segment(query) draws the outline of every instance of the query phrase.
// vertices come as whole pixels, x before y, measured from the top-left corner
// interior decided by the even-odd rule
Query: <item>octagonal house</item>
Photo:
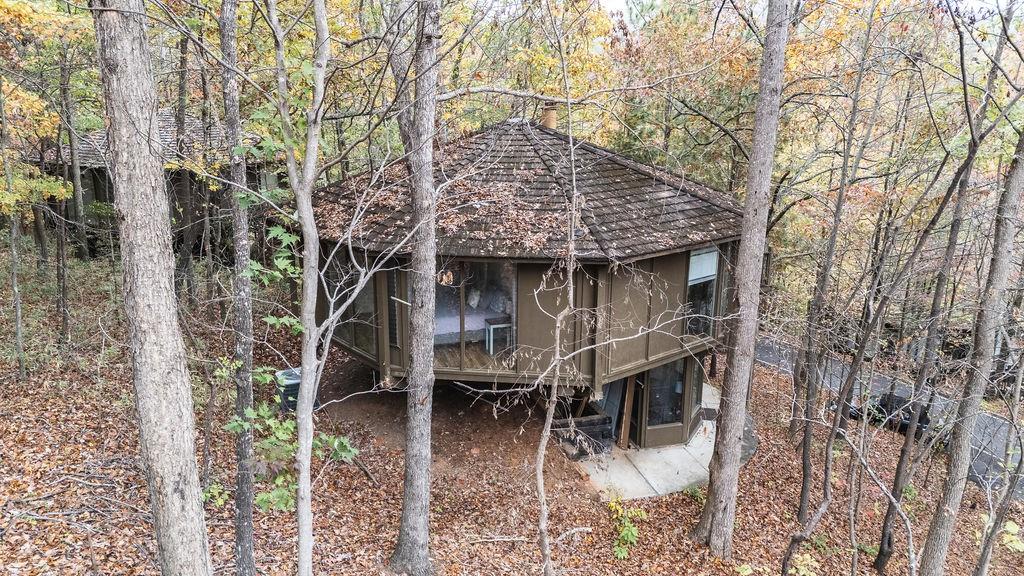
[[[549,125],[512,119],[469,134],[438,152],[435,173],[438,190],[436,324],[433,338],[436,379],[470,383],[490,389],[532,384],[553,363],[556,314],[569,304],[572,311],[560,332],[563,345],[562,390],[571,390],[584,404],[597,404],[610,418],[610,426],[619,445],[656,446],[687,442],[701,421],[701,393],[710,350],[718,344],[725,303],[731,301],[729,270],[740,232],[742,210],[730,196],[583,141],[572,139]],[[314,199],[325,261],[318,313],[323,320],[345,296],[353,265],[379,268],[339,321],[333,337],[344,349],[388,379],[402,379],[408,367],[410,280],[408,261],[412,216],[403,162],[319,190]],[[562,263],[567,252],[573,185],[578,206],[574,237],[578,265],[569,295]]]

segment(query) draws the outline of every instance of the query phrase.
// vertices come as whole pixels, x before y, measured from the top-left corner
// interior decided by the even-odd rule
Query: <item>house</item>
[[[687,442],[700,423],[702,388],[709,350],[718,345],[730,278],[729,269],[740,234],[742,210],[730,196],[676,175],[638,163],[594,144],[573,140],[555,129],[549,115],[544,125],[515,119],[499,123],[457,140],[440,152],[436,172],[439,194],[437,241],[439,260],[434,343],[436,378],[491,387],[530,383],[552,362],[555,339],[554,316],[570,298],[574,311],[563,332],[564,353],[572,355],[563,376],[566,391],[597,405],[609,415],[620,443],[648,447]],[[320,289],[320,318],[327,317],[350,276],[347,257],[366,262],[388,255],[387,263],[356,297],[333,336],[345,350],[386,377],[401,379],[409,365],[409,275],[407,263],[411,216],[404,164],[396,163],[386,169],[318,190],[314,206],[325,254],[329,255]],[[578,266],[572,295],[552,265],[565,255],[573,179],[580,207],[575,240]]]
[[[208,187],[201,184],[196,165],[227,165],[227,145],[222,127],[217,123],[208,123],[192,115],[186,115],[182,154],[178,154],[178,131],[174,110],[160,109],[154,118],[158,128],[159,140],[156,144],[165,162],[165,183],[173,201],[171,205],[172,216],[178,224],[178,233],[183,234],[186,227],[198,223],[201,208],[196,200],[209,196],[212,205],[227,207],[221,193],[223,186]],[[76,136],[79,167],[81,172],[84,220],[93,226],[112,223],[110,205],[113,201],[114,187],[109,171],[109,153],[106,129],[79,132]],[[273,189],[277,187],[277,176],[261,162],[250,161],[248,168],[248,183],[251,188]],[[45,151],[44,158],[47,171],[58,176],[64,176],[64,163],[70,164],[70,145],[62,144],[59,151],[54,147]],[[191,206],[194,213],[188,225],[183,217],[186,206]],[[77,220],[74,203],[68,201],[69,217]],[[258,140],[257,135],[245,134],[246,141],[254,145]]]

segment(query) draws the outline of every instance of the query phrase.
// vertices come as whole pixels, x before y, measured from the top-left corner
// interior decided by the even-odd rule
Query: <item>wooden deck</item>
[[[506,364],[511,355],[511,349],[497,349],[493,356],[487,353],[484,342],[467,342],[465,348],[465,361],[462,366],[462,370],[511,370]],[[460,365],[459,358],[461,347],[457,344],[451,345],[435,346],[435,368],[452,368],[459,369]]]

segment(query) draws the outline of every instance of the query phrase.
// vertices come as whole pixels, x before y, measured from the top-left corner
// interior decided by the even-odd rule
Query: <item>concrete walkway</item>
[[[704,421],[689,444],[647,449],[634,449],[624,450],[614,445],[610,453],[592,456],[577,463],[587,474],[592,485],[601,495],[602,500],[608,501],[615,497],[633,499],[664,495],[708,484],[708,470],[714,443],[714,422]]]
[[[706,383],[703,390],[702,403],[706,418],[689,443],[656,448],[624,450],[616,446],[609,452],[588,457],[576,463],[605,501],[620,497],[626,500],[664,495],[706,485],[709,479],[709,466],[714,447],[715,435],[715,423],[713,419],[720,405],[720,390]],[[743,445],[743,463],[752,456],[758,442],[749,418]]]

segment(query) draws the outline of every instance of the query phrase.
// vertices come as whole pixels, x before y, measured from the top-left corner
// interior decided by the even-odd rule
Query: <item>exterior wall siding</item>
[[[577,273],[573,301],[579,313],[568,322],[563,333],[563,353],[580,352],[573,357],[574,377],[599,389],[603,384],[706,349],[715,345],[717,339],[684,335],[682,313],[686,305],[687,277],[689,254],[685,252],[660,256],[617,267],[590,265]],[[544,279],[550,268],[550,263],[520,262],[517,266],[515,332],[518,346],[514,371],[469,371],[438,368],[434,371],[439,379],[459,379],[482,382],[523,383],[549,366],[553,357],[554,334],[553,317],[565,306],[568,295],[558,279]],[[374,280],[376,291],[377,354],[373,357],[345,346],[353,355],[385,376],[402,377],[408,362],[408,316],[399,305],[397,323],[398,346],[391,346],[388,333],[388,300],[386,272],[379,272]],[[715,309],[720,315],[729,309],[730,256],[732,245],[722,245]],[[405,293],[408,280],[405,271],[398,271],[398,294]],[[327,314],[323,286],[317,315],[322,318]],[[720,337],[721,331],[717,325],[714,334]]]

